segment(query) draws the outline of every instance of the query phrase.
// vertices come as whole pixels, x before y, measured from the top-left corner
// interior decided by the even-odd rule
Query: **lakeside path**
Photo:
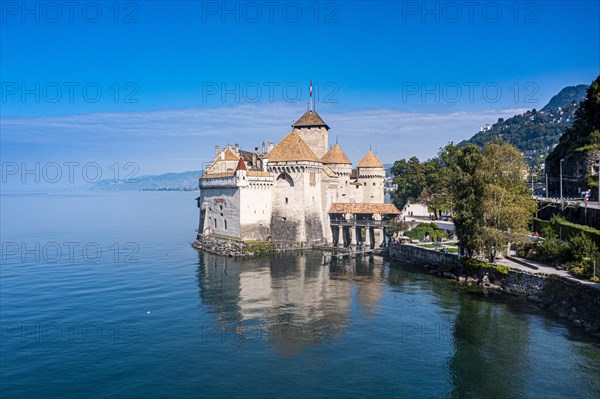
[[[541,275],[556,275],[594,288],[600,290],[600,283],[596,283],[589,281],[576,278],[572,274],[565,270],[561,270],[551,266],[546,265],[536,262],[519,258],[518,259],[519,262],[509,259],[504,258],[496,260],[495,263],[509,267],[509,268],[527,272],[527,273]],[[524,264],[530,265],[526,267]]]

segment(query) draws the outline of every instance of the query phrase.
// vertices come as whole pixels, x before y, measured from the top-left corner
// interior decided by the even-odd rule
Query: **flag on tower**
[[[312,97],[313,88],[312,87],[312,78],[310,81],[310,89],[309,94],[310,92],[310,97]]]

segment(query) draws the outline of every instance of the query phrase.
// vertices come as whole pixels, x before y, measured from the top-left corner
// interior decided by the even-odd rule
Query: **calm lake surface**
[[[190,246],[196,233],[198,215],[193,192],[128,192],[39,195],[9,195],[1,197],[2,257],[0,283],[1,351],[0,397],[5,398],[126,398],[269,397],[314,398],[318,397],[485,398],[600,398],[600,344],[565,322],[517,297],[502,296],[459,287],[448,281],[423,274],[418,268],[373,258],[323,265],[319,252],[308,252],[239,260],[199,253]]]

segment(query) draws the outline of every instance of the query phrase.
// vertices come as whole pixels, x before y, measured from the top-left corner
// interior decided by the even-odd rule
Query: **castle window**
[[[227,230],[227,220],[224,220],[224,229]]]
[[[223,210],[223,205],[220,205],[220,210]]]
[[[288,219],[286,217],[282,217],[282,220],[285,221]]]
[[[373,186],[376,186],[376,184],[377,183],[373,182]]]
[[[368,185],[366,184],[368,183],[364,182],[364,186]]]
[[[217,221],[218,220],[214,219],[214,224],[215,230],[217,227]]]
[[[285,203],[288,204],[288,199],[286,196],[285,201]]]

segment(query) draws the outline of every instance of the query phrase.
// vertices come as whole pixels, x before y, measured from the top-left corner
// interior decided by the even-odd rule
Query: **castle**
[[[199,179],[200,195],[197,200],[200,211],[198,238],[207,235],[221,236],[244,240],[259,240],[315,246],[329,244],[349,246],[359,244],[372,247],[384,245],[386,224],[401,213],[393,204],[384,204],[384,189],[385,169],[378,157],[370,149],[353,170],[351,162],[337,143],[329,149],[329,127],[314,109],[309,109],[292,125],[293,129],[275,147],[270,141],[266,149],[264,142],[252,152],[240,149],[238,144],[215,148],[215,159],[205,168],[205,172]]]

